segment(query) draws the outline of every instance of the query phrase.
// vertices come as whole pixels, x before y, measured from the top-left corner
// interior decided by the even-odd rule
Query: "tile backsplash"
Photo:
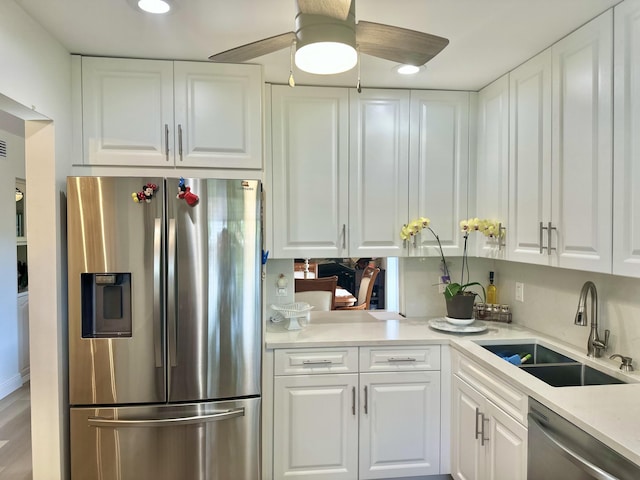
[[[509,304],[513,313],[513,323],[544,333],[586,351],[586,344],[590,328],[574,325],[574,321],[580,290],[585,281],[590,280],[596,284],[599,304],[598,319],[600,337],[604,336],[604,328],[611,331],[610,346],[605,356],[617,353],[632,357],[640,363],[640,279],[489,259],[471,258],[469,262],[471,280],[487,284],[489,270],[495,271],[499,302]],[[444,301],[435,284],[438,280],[440,263],[438,258],[405,258],[400,261],[401,303],[400,310],[408,316],[441,316],[445,314]],[[524,284],[523,301],[515,301],[515,282]],[[459,258],[453,258],[451,268],[454,279],[458,278]]]

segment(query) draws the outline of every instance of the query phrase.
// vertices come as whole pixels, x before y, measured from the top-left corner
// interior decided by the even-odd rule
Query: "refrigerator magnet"
[[[152,183],[148,183],[143,186],[141,191],[137,192],[133,192],[131,195],[134,202],[139,203],[151,203],[152,197],[153,199],[154,194],[158,189],[157,185]]]
[[[188,205],[192,207],[198,203],[199,199],[198,195],[192,192],[191,191],[190,187],[185,185],[184,178],[181,177],[179,181],[177,198],[185,200]]]

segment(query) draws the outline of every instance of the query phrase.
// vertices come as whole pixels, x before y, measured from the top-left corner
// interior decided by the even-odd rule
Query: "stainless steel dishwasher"
[[[540,403],[530,397],[529,401],[528,446],[528,480],[589,480],[593,479],[608,480],[640,480],[640,467]]]

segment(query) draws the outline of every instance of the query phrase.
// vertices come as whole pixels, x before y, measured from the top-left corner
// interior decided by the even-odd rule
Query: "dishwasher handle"
[[[608,473],[586,459],[563,443],[562,441],[546,429],[538,419],[533,415],[529,415],[529,420],[533,422],[538,427],[540,431],[545,437],[549,441],[556,447],[558,448],[561,454],[579,468],[590,475],[595,479],[600,480],[618,480],[618,478]]]

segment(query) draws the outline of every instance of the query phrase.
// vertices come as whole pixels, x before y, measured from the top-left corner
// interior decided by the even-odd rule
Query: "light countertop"
[[[442,344],[451,346],[523,392],[544,404],[640,466],[640,372],[623,373],[617,368],[620,363],[605,359],[591,359],[586,356],[586,336],[584,352],[558,340],[513,324],[486,322],[489,328],[482,333],[465,334],[449,333],[434,330],[428,326],[428,318],[405,318],[393,312],[369,311],[311,312],[309,323],[300,330],[286,331],[286,320],[278,324],[268,323],[265,337],[266,349],[345,346],[412,345]],[[553,387],[512,365],[482,347],[481,344],[505,342],[528,340],[535,341],[624,380],[628,384],[567,387]]]

